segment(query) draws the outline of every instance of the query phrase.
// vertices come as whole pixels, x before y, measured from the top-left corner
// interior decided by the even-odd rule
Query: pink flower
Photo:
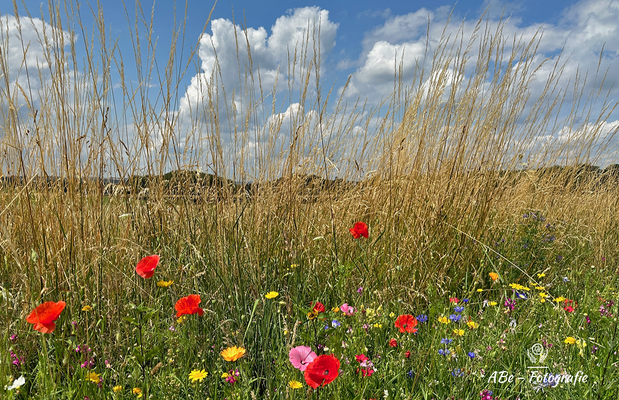
[[[348,316],[352,316],[354,313],[354,308],[349,306],[347,303],[344,303],[340,308],[340,309],[344,314]]]
[[[301,371],[305,371],[307,365],[313,361],[317,357],[316,353],[312,351],[310,347],[306,346],[298,346],[291,349],[289,353],[289,359],[293,366]]]

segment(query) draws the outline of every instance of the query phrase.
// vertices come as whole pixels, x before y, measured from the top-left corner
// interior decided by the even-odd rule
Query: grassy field
[[[540,98],[531,98],[530,81],[545,63],[535,58],[538,39],[515,44],[481,19],[475,37],[461,41],[444,37],[426,69],[419,68],[412,85],[404,86],[394,70],[395,92],[380,108],[370,110],[323,91],[318,59],[299,57],[290,68],[302,70],[301,79],[272,88],[247,87],[243,108],[232,116],[221,114],[222,105],[235,101],[234,94],[209,89],[189,120],[168,110],[177,108],[180,77],[192,63],[175,58],[185,41],[179,34],[154,94],[109,71],[118,71],[124,57],[105,34],[105,21],[100,17],[98,31],[81,33],[90,64],[82,65],[64,45],[46,47],[50,68],[33,73],[29,87],[18,84],[0,52],[2,122],[0,213],[0,397],[4,399],[301,399],[615,399],[619,394],[618,321],[619,193],[616,166],[590,167],[616,152],[615,133],[600,128],[616,106],[597,91],[583,94],[584,81],[575,82],[576,99],[566,99],[567,89],[558,86],[563,66],[557,64]],[[262,93],[285,91],[303,108],[285,127],[277,117],[279,104]],[[141,74],[153,73],[154,58],[148,51],[139,63]],[[574,133],[561,140],[539,139],[565,128]],[[67,13],[64,27],[80,27],[80,21]],[[111,94],[116,77],[124,93],[120,99]],[[274,106],[259,116],[255,109],[267,100]],[[48,29],[49,40],[69,40]],[[563,117],[560,105],[566,102],[572,109]],[[452,71],[459,71],[469,79],[453,79]],[[105,188],[110,177],[117,186]],[[210,85],[221,87],[215,75]]]

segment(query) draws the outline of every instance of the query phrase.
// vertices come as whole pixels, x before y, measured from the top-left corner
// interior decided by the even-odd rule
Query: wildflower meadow
[[[35,109],[28,90],[1,91],[3,139],[0,208],[0,399],[471,399],[619,399],[618,319],[619,315],[619,182],[616,165],[594,166],[611,152],[616,128],[601,146],[594,128],[617,105],[600,95],[601,87],[583,97],[583,104],[601,99],[600,115],[577,105],[563,122],[578,131],[568,141],[535,147],[537,135],[559,125],[557,115],[564,93],[550,86],[536,99],[528,90],[529,81],[544,64],[536,56],[535,38],[504,50],[511,39],[479,20],[479,30],[469,42],[446,37],[427,55],[432,61],[406,90],[394,70],[395,95],[373,111],[348,103],[320,83],[318,55],[291,57],[289,69],[300,72],[295,82],[279,83],[306,109],[288,128],[257,116],[258,105],[276,101],[277,88],[263,90],[246,75],[246,94],[226,92],[213,75],[206,100],[188,126],[160,106],[175,101],[175,77],[190,67],[172,55],[193,51],[179,40],[165,69],[146,54],[140,62],[162,82],[155,97],[120,78],[123,98],[111,98],[110,70],[121,69],[123,55],[107,37],[103,16],[97,29],[79,31],[94,63],[81,68],[64,46],[46,46],[52,78],[47,85],[37,85],[41,106]],[[471,79],[446,85],[447,71],[456,68],[471,74]],[[251,61],[251,51],[238,40],[239,63]],[[64,8],[70,29],[79,29],[79,16]],[[471,47],[484,56],[469,70]],[[133,115],[131,125],[113,111],[121,108]],[[137,130],[134,142],[125,141],[128,124]],[[131,37],[139,57],[146,43]],[[303,52],[312,49],[313,34],[307,34]],[[236,107],[227,115],[217,102]]]

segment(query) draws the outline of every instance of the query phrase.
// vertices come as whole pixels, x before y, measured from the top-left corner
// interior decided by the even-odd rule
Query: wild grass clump
[[[320,33],[317,26],[310,30],[288,67],[297,79],[264,89],[254,77],[240,76],[244,94],[226,92],[216,69],[189,116],[178,112],[183,79],[197,59],[177,26],[165,69],[159,70],[151,20],[137,6],[135,20],[128,10],[134,54],[122,54],[99,12],[93,32],[83,25],[75,4],[68,1],[42,18],[48,25],[33,25],[29,14],[0,24],[4,50],[14,39],[23,43],[24,61],[21,71],[9,70],[8,54],[0,50],[0,120],[4,133],[0,146],[0,263],[2,336],[0,347],[0,389],[2,398],[343,398],[530,398],[542,391],[553,398],[615,398],[617,383],[617,289],[618,191],[616,166],[592,167],[614,151],[615,133],[600,129],[617,105],[600,97],[597,88],[562,117],[569,90],[561,85],[562,63],[555,65],[540,96],[532,99],[531,82],[546,64],[536,56],[541,32],[526,42],[504,36],[501,25],[480,19],[472,36],[445,37],[405,83],[402,69],[394,70],[395,92],[378,107],[347,103],[346,86],[338,99],[322,88],[319,56],[308,57]],[[289,360],[291,349],[307,345],[317,356],[333,354],[339,361],[338,377],[317,390]],[[49,301],[67,302],[52,333],[40,333],[26,319],[37,306]],[[44,62],[28,64],[24,31],[37,26]],[[144,279],[134,271],[139,260],[153,253],[161,258],[152,278]],[[176,302],[189,295],[199,295],[202,314],[177,315]],[[352,238],[349,229],[360,220],[368,225],[368,237]],[[135,57],[138,85],[131,84],[124,57]],[[537,381],[528,366],[544,365],[552,375]],[[278,109],[297,103],[298,111],[284,124]],[[238,38],[238,59],[251,61],[251,50]],[[588,376],[588,382],[565,383],[579,371]],[[232,362],[220,353],[230,347],[229,353],[246,352]],[[526,355],[538,343],[545,360]],[[505,374],[524,378],[520,384],[500,381]],[[578,80],[574,92],[582,95],[587,82]],[[402,330],[399,316],[417,323]],[[278,101],[282,88],[288,88],[287,103]],[[568,132],[560,141],[551,133]],[[141,83],[160,82],[156,89]]]

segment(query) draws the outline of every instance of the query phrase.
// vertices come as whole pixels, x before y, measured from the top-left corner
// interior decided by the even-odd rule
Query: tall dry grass
[[[224,294],[243,298],[276,281],[284,285],[291,263],[307,273],[305,283],[293,289],[326,294],[334,284],[349,288],[360,286],[413,300],[431,286],[446,290],[483,272],[479,261],[496,262],[485,245],[513,230],[524,211],[539,210],[549,220],[562,222],[574,236],[560,238],[568,248],[588,244],[597,257],[617,255],[617,185],[599,185],[599,174],[585,174],[579,167],[613,151],[614,134],[604,135],[598,128],[617,106],[597,94],[582,93],[585,81],[576,81],[576,99],[566,98],[567,88],[560,86],[563,64],[556,64],[540,98],[530,98],[532,80],[546,62],[536,57],[541,32],[526,43],[502,35],[502,26],[480,19],[473,37],[442,38],[437,50],[426,55],[431,62],[419,65],[411,84],[404,84],[401,69],[394,70],[394,92],[379,109],[337,98],[320,79],[320,60],[316,49],[319,26],[308,30],[305,42],[294,52],[287,70],[294,71],[295,82],[279,82],[275,88],[263,88],[244,64],[244,94],[224,92],[217,69],[205,88],[203,101],[193,108],[188,122],[177,113],[183,80],[197,64],[195,47],[187,44],[182,21],[177,25],[165,68],[157,64],[152,15],[137,5],[135,18],[129,17],[134,54],[121,54],[116,37],[110,37],[104,16],[95,9],[95,30],[84,27],[76,2],[48,3],[52,13],[43,17],[53,28],[37,32],[46,60],[35,70],[25,61],[19,71],[7,69],[10,55],[0,51],[2,137],[0,167],[4,178],[0,200],[1,279],[4,287],[33,303],[60,295],[116,304],[144,290],[133,274],[136,259],[157,252],[166,260],[160,271],[193,284],[185,287],[215,300]],[[278,120],[280,88],[302,106],[287,127]],[[176,170],[208,172],[219,183],[196,189],[190,173],[165,181],[164,174]],[[347,229],[360,219],[370,226],[371,238],[360,246],[351,240]],[[538,140],[565,127],[575,132],[567,142]],[[251,62],[251,47],[239,36],[236,50]],[[117,177],[124,188],[108,193],[103,178]],[[574,104],[568,116],[560,118],[560,105]],[[3,50],[8,48],[7,23],[2,25]],[[20,15],[17,25],[24,29],[31,15]],[[555,164],[564,167],[546,175],[539,172]],[[599,99],[601,114],[592,114],[590,105]],[[135,71],[129,75],[127,58],[135,60]],[[229,109],[239,98],[242,110]],[[119,99],[113,85],[123,88]],[[16,304],[16,312],[31,305]],[[523,274],[514,268],[514,280]],[[26,56],[29,43],[21,42]],[[308,185],[310,174],[318,177]],[[155,89],[144,83],[157,82]]]

